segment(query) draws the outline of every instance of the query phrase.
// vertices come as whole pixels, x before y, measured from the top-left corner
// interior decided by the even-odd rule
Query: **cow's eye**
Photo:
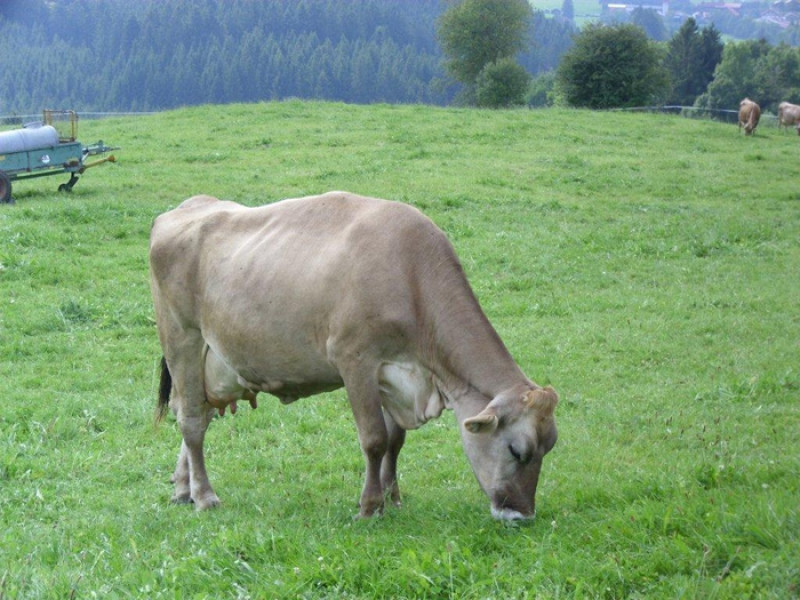
[[[517,451],[513,445],[509,443],[508,447],[509,451],[513,457],[517,462],[523,462],[521,453]]]

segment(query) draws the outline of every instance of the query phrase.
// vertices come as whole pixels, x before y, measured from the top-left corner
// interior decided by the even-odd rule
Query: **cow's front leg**
[[[406,431],[398,425],[388,412],[384,412],[384,418],[388,436],[388,440],[387,449],[383,457],[381,467],[381,484],[384,495],[388,495],[391,501],[395,506],[400,507],[402,503],[397,478],[397,462],[399,454],[405,441]]]
[[[369,381],[359,378],[351,382],[345,381],[348,396],[357,426],[360,444],[366,461],[365,481],[360,500],[359,518],[369,517],[382,514],[384,506],[384,495],[381,480],[381,465],[388,446],[388,435],[381,407],[377,381]]]

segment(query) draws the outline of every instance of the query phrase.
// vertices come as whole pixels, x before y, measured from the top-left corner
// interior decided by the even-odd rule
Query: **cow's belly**
[[[284,403],[290,403],[300,398],[340,388],[343,383],[337,371],[328,365],[317,364],[302,371],[288,370],[269,366],[269,361],[265,361],[264,366],[259,368],[234,366],[209,347],[206,354],[204,369],[206,395],[213,405],[230,403],[239,399],[251,397],[260,392],[268,393],[277,397]]]
[[[336,369],[316,369],[313,377],[289,378],[277,374],[269,375],[264,371],[250,372],[246,369],[236,370],[209,346],[206,352],[204,369],[206,394],[211,404],[218,407],[245,398],[254,398],[256,393],[263,392],[276,396],[284,403],[289,403],[301,398],[343,387],[343,382]],[[414,361],[393,361],[382,363],[377,374],[382,406],[404,430],[416,429],[431,419],[439,417],[446,406],[446,399],[442,396],[431,372]]]
[[[416,362],[384,362],[379,369],[379,382],[382,406],[403,429],[416,429],[429,420],[440,416],[445,407],[445,401],[438,389],[431,372]]]

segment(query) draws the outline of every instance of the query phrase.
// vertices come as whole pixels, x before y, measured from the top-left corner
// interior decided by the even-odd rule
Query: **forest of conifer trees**
[[[35,112],[44,107],[73,107],[83,111],[144,111],[207,103],[248,102],[298,97],[361,103],[376,102],[446,104],[454,98],[455,88],[446,78],[436,37],[436,21],[447,4],[439,0],[399,2],[392,0],[225,0],[136,0],[7,0],[0,4],[0,114]],[[535,14],[530,49],[518,58],[531,74],[553,69],[571,43],[572,25]]]

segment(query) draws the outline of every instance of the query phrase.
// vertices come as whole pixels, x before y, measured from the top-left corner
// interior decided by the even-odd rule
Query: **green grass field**
[[[60,177],[15,184],[16,206],[0,206],[0,598],[232,598],[537,598],[798,598],[800,581],[800,235],[799,138],[764,124],[752,138],[740,135],[735,126],[670,116],[552,109],[505,111],[289,102],[192,108],[148,116],[81,122],[80,141],[121,145],[117,163],[88,171],[69,196],[55,192]],[[200,192],[254,205],[333,188],[410,202],[431,216],[451,238],[488,316],[527,375],[560,391],[558,444],[544,462],[534,523],[516,526],[495,522],[464,455],[452,413],[409,434],[401,459],[400,480],[406,504],[376,520],[352,521],[362,482],[363,462],[345,395],[334,392],[285,406],[262,394],[259,408],[214,420],[206,440],[206,459],[222,508],[201,513],[169,503],[171,474],[181,438],[173,418],[153,427],[159,352],[148,284],[147,243],[153,217]]]

